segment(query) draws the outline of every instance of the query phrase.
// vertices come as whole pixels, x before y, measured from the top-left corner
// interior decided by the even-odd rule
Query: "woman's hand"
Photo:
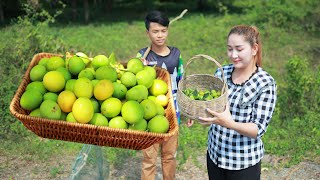
[[[207,108],[206,110],[211,114],[214,116],[212,117],[205,118],[203,117],[199,117],[199,123],[203,125],[207,125],[214,124],[220,125],[229,128],[233,129],[231,128],[234,126],[235,122],[232,118],[232,116],[229,109],[229,104],[227,104],[225,110],[223,112],[219,113],[214,111]]]

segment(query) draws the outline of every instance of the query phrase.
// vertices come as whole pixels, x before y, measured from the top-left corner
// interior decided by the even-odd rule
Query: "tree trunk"
[[[112,11],[113,4],[113,0],[107,0],[105,6],[105,8],[107,13],[111,11]]]
[[[84,0],[84,9],[85,23],[88,24],[89,22],[89,17],[90,13],[88,0]]]
[[[208,0],[198,0],[197,5],[197,9],[201,11],[206,9],[207,1]]]
[[[94,0],[93,3],[93,7],[97,7],[97,0]]]
[[[76,21],[77,13],[77,0],[72,0],[71,4],[72,8],[72,20],[75,21]]]
[[[4,12],[3,7],[1,2],[0,4],[0,23],[4,23]]]

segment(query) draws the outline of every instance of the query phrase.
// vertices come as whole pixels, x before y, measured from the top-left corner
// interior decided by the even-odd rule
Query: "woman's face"
[[[157,46],[161,46],[165,45],[166,39],[168,35],[168,27],[162,26],[161,24],[157,23],[151,22],[149,28],[149,30],[147,30],[147,34],[152,43],[153,44]]]
[[[227,46],[227,53],[229,58],[232,62],[234,64],[235,68],[245,68],[251,65],[255,64],[254,56],[256,55],[257,51],[257,46],[253,47],[250,45],[248,41],[245,41],[244,37],[241,35],[235,34],[231,34],[228,39]]]

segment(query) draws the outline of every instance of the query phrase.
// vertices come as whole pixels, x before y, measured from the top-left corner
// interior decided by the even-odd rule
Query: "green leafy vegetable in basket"
[[[217,98],[221,95],[221,91],[218,91],[214,89],[210,90],[201,90],[189,88],[188,88],[184,90],[183,89],[183,93],[191,99],[193,100],[197,100],[206,101],[211,100],[215,98]]]

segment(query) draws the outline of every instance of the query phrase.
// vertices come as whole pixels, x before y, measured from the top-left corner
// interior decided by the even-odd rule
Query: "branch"
[[[183,17],[183,15],[189,10],[186,9],[184,10],[183,10],[181,14],[169,22],[169,24],[170,24],[175,21]]]

